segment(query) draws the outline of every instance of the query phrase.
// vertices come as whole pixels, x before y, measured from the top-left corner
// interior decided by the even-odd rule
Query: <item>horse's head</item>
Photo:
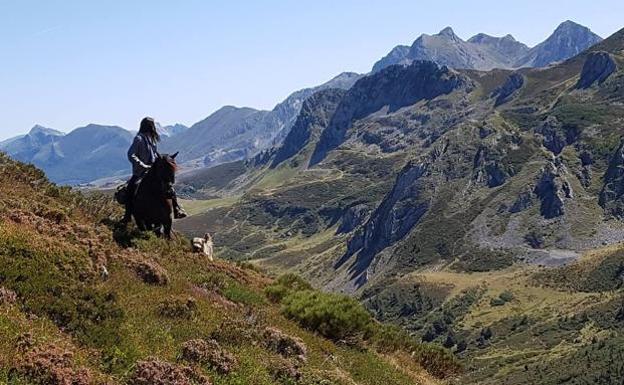
[[[152,167],[158,179],[166,184],[173,185],[175,182],[175,174],[177,170],[177,165],[175,159],[178,154],[178,152],[172,155],[166,154],[160,154],[157,158]]]

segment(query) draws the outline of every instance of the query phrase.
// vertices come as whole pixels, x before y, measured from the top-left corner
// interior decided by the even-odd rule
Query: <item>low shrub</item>
[[[307,290],[312,290],[312,286],[302,278],[295,274],[290,273],[281,276],[272,284],[266,287],[264,293],[271,302],[278,303],[282,301],[286,296],[293,292]]]
[[[5,304],[12,304],[16,302],[17,300],[17,296],[15,292],[9,289],[3,288],[5,287],[0,287],[0,305]]]
[[[228,374],[238,366],[238,361],[235,356],[222,348],[217,341],[211,339],[207,340],[201,339],[194,339],[184,343],[182,347],[181,357],[187,361],[207,365],[209,366],[221,374]]]
[[[153,261],[145,260],[137,263],[135,267],[135,271],[138,277],[144,282],[150,284],[163,286],[168,284],[169,278],[167,271],[161,266],[157,262]]]
[[[238,345],[247,344],[256,344],[261,334],[261,330],[256,323],[248,319],[229,319],[222,322],[210,335],[210,337],[224,344]]]
[[[507,290],[503,292],[499,295],[499,296],[490,300],[490,305],[495,307],[496,306],[502,306],[511,301],[515,298],[514,297],[513,293]]]
[[[39,316],[47,316],[58,326],[71,333],[81,342],[91,346],[101,347],[116,344],[120,340],[119,325],[123,322],[124,313],[117,301],[115,293],[94,285],[96,275],[92,268],[87,252],[71,245],[49,241],[27,230],[3,224],[0,228],[0,275],[3,287],[7,290],[5,294],[7,298],[15,296],[20,299],[24,310]]]
[[[271,327],[267,327],[264,331],[263,335],[264,343],[267,349],[279,354],[286,358],[295,358],[301,361],[306,361],[307,350],[306,346],[302,340],[296,337],[293,337],[285,333],[278,329]]]
[[[131,375],[128,381],[128,385],[212,385],[210,379],[200,373],[195,369],[185,366],[181,366],[173,364],[153,358],[148,359],[137,363],[134,371]]]
[[[79,385],[89,385],[93,383],[93,379],[91,373],[87,368],[81,367],[75,367],[73,353],[53,345],[47,345],[34,348],[25,354],[14,369],[13,374],[27,380],[29,384],[40,385],[60,385],[64,384]],[[11,384],[13,380],[17,380],[17,378],[11,378]]]
[[[302,378],[302,374],[297,364],[283,358],[271,361],[268,367],[268,370],[271,376],[277,383],[284,384],[293,384],[300,383]]]
[[[318,292],[310,290],[292,292],[284,300],[283,314],[296,321],[305,328],[315,331],[332,340],[343,340],[365,335],[372,320],[371,316],[359,302],[353,298],[342,295]]]
[[[171,318],[183,318],[190,319],[194,315],[197,310],[197,303],[195,299],[191,297],[185,298],[172,297],[161,302],[158,307],[158,314],[164,317]]]

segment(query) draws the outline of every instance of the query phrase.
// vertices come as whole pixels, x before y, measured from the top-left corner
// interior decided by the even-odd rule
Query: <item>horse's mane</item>
[[[178,166],[174,159],[173,159],[169,156],[165,157],[162,158],[165,162],[171,169],[174,173],[178,170]]]

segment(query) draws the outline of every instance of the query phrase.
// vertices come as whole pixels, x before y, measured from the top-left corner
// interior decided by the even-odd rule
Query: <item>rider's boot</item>
[[[174,217],[175,219],[179,219],[186,218],[188,215],[185,211],[179,204],[176,197],[175,199],[174,197],[173,201]]]

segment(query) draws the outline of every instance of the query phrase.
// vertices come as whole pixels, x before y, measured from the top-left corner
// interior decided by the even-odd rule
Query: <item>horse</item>
[[[142,178],[133,197],[132,214],[139,230],[144,231],[148,230],[155,231],[157,235],[161,236],[164,230],[164,235],[167,239],[171,239],[173,218],[173,200],[172,189],[175,182],[175,174],[177,169],[177,165],[175,159],[178,153],[172,155],[164,154],[159,154],[151,167]]]

